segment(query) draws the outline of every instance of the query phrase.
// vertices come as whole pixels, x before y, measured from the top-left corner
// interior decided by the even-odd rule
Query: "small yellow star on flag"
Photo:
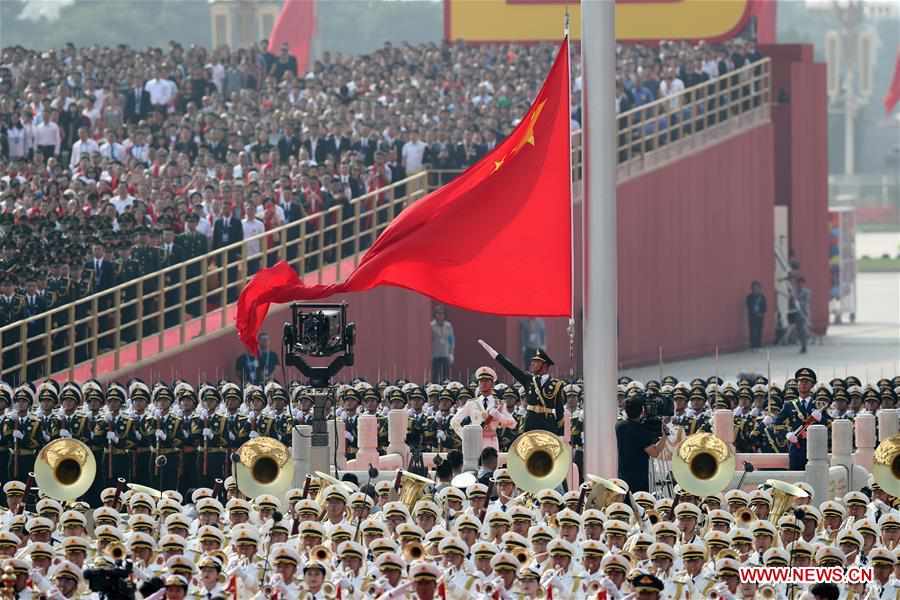
[[[498,161],[494,161],[494,171],[492,172],[497,172],[502,166],[504,162],[505,159],[502,159]]]

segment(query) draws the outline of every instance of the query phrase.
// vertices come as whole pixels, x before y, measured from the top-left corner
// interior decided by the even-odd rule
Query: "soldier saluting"
[[[527,411],[522,433],[537,430],[545,430],[562,436],[565,407],[565,401],[563,395],[564,382],[549,375],[549,369],[554,363],[543,349],[539,349],[531,359],[528,373],[523,371],[481,339],[478,339],[479,344],[517,380],[524,386],[527,402]]]

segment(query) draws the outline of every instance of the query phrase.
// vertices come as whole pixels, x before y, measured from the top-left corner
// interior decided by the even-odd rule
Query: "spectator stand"
[[[5,350],[0,358],[0,373],[6,381],[16,382],[67,371],[70,376],[82,378],[156,355],[188,340],[228,327],[232,318],[226,306],[235,300],[246,279],[262,265],[287,257],[304,277],[316,272],[318,281],[333,281],[345,276],[389,220],[405,205],[451,177],[459,171],[431,169],[390,184],[386,178],[365,187],[379,190],[357,197],[342,208],[313,205],[308,209],[315,212],[300,222],[286,224],[214,251],[204,259],[194,259],[155,271],[0,328]],[[675,159],[694,148],[713,143],[729,133],[767,119],[770,96],[769,59],[762,59],[658,100],[646,102],[619,115],[620,131],[618,150],[620,181]],[[169,168],[182,183],[187,179],[177,168],[191,169],[186,153],[194,148],[189,140],[183,142],[178,163],[152,164],[149,173],[168,174]],[[573,176],[577,184],[581,177],[581,131],[573,132]],[[267,89],[283,102],[294,88],[289,85]],[[235,168],[243,165],[252,177],[250,156],[244,152]],[[147,222],[150,203],[138,213],[125,212]],[[101,169],[89,160],[81,161],[78,169]],[[148,119],[161,119],[160,126],[165,126],[164,112],[154,112]],[[177,105],[189,109],[190,99],[169,107],[177,115]],[[310,152],[298,141],[300,159]],[[195,188],[202,187],[203,177],[196,173]],[[74,225],[90,226],[82,216]],[[140,143],[140,128],[131,144]],[[76,373],[76,365],[90,365]],[[236,181],[221,181],[222,188]],[[250,179],[266,184],[266,178]],[[178,138],[177,127],[170,132]]]
[[[179,351],[192,339],[232,327],[236,308],[232,302],[255,271],[263,265],[285,260],[308,281],[322,284],[341,280],[354,269],[365,249],[400,211],[425,195],[427,172],[422,172],[354,199],[246,239],[219,248],[201,257],[188,260],[96,293],[22,321],[0,328],[4,345],[0,373],[6,382],[23,382],[56,373],[61,378],[83,380],[171,351]],[[167,315],[177,317],[177,325],[166,328]],[[103,353],[104,341],[112,350]],[[129,332],[135,339],[126,340]]]

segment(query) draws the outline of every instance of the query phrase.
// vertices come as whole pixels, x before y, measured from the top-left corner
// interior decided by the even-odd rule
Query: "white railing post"
[[[814,499],[817,504],[829,499],[829,481],[830,473],[827,458],[827,428],[822,425],[813,425],[808,428],[807,445],[806,479],[814,489]]]
[[[876,421],[875,416],[870,413],[857,414],[854,420],[856,450],[854,456],[854,462],[868,470],[871,470],[874,451],[876,443]]]

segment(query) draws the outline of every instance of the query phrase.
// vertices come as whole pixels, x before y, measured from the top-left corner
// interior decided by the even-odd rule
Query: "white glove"
[[[30,575],[32,581],[38,588],[42,593],[46,594],[50,590],[51,586],[49,580],[45,577],[43,575],[40,570],[35,568],[31,570]]]
[[[251,431],[249,435],[250,438],[253,439],[259,436],[259,433],[256,431]]]
[[[447,437],[446,433],[442,430],[438,430],[436,436],[439,442],[442,442],[446,441]]]
[[[18,430],[14,430],[13,434],[14,438],[20,440],[24,438],[24,435],[22,431]]]
[[[454,356],[455,355],[451,354],[448,356],[449,364],[452,365],[454,364]]]
[[[204,408],[199,410],[199,417],[204,420],[208,418],[209,415],[207,410]]]
[[[293,420],[297,421],[302,420],[303,416],[303,412],[298,409],[292,409],[291,413]]]
[[[498,352],[485,342],[481,339],[479,339],[478,342],[492,358],[496,359]]]
[[[59,432],[60,437],[63,438],[70,438],[72,437],[71,433],[67,430],[62,428]]]
[[[156,438],[161,441],[166,441],[167,437],[166,433],[162,430],[157,428],[156,433]]]
[[[769,426],[773,425],[774,421],[773,417],[769,415],[765,417],[762,421],[764,426]]]
[[[229,432],[228,435],[229,440],[233,442],[234,440],[235,442],[236,438],[233,432]]]
[[[110,431],[109,433],[108,431],[106,436],[108,441],[114,444],[118,443],[119,439],[117,435],[114,432]]]
[[[212,430],[208,428],[204,428],[202,433],[204,438],[208,439],[212,439],[213,438],[213,434]]]
[[[140,432],[136,431],[135,432],[135,436],[138,441],[142,440],[143,439],[143,435]]]
[[[353,434],[349,431],[345,431],[344,437],[348,442],[352,442],[354,438]]]
[[[821,421],[822,417],[822,411],[819,409],[814,409],[811,414],[814,419],[818,422]]]
[[[787,437],[788,442],[793,443],[791,444],[796,444],[798,441],[797,435],[793,432],[789,432],[786,437]]]

